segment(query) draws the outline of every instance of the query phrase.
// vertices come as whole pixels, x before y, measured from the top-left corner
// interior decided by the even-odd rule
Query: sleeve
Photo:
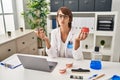
[[[83,54],[80,46],[77,50],[74,50],[73,48],[73,58],[77,60],[83,60]]]
[[[76,50],[73,48],[73,51],[72,50],[73,58],[77,60],[83,60],[83,52],[82,52],[82,48],[80,47]],[[76,35],[74,36],[74,42],[73,42],[73,45],[75,44],[75,39],[79,35],[76,33]],[[80,43],[82,43],[80,42]],[[80,45],[81,46],[81,45]],[[73,46],[74,47],[74,46]]]
[[[46,47],[46,52],[48,56],[53,58],[58,57],[57,42],[57,39],[56,34],[58,34],[54,31],[52,31],[51,34],[51,46],[48,50]]]

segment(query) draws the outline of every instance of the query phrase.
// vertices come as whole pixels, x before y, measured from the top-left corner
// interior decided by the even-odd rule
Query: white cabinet
[[[16,43],[13,39],[13,41],[10,41],[1,45],[0,46],[0,61],[10,56],[14,53],[16,53]]]
[[[12,32],[12,33],[11,37],[8,37],[7,34],[3,35],[0,35],[0,61],[10,56],[15,53],[31,54],[35,55],[39,53],[38,52],[37,46],[38,48],[37,41],[37,37],[34,32],[33,30],[24,30],[23,32],[19,31]]]
[[[115,42],[120,42],[118,41],[117,41],[116,37],[120,35],[115,35],[118,28],[116,24],[117,22],[117,12],[73,12],[73,23],[72,23],[74,28],[79,29],[77,30],[81,29],[81,27],[85,26],[89,27],[90,31],[90,32],[86,40],[82,41],[81,44],[83,52],[90,53],[93,51],[95,46],[99,46],[100,48],[100,52],[102,52],[103,56],[104,59],[102,60],[108,60],[106,59],[110,58],[110,61],[115,61],[119,61],[119,58],[116,58],[115,54],[116,55],[120,54],[115,52],[115,46],[116,48]],[[47,22],[48,28],[49,38],[50,36],[50,35],[52,28],[52,20],[54,17],[54,20],[57,13],[53,12],[54,13],[50,13],[48,16]],[[105,45],[103,49],[101,49],[100,41],[102,40],[105,40]],[[87,45],[87,49],[86,47]],[[114,60],[113,59],[114,57]]]
[[[34,32],[27,34],[23,36],[16,39],[17,45],[17,52],[22,53],[36,54],[37,52],[37,45],[36,47],[37,43],[37,38]]]

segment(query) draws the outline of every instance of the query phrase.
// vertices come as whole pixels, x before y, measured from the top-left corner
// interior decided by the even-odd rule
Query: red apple
[[[84,32],[89,32],[89,28],[87,27],[82,27],[81,31]]]

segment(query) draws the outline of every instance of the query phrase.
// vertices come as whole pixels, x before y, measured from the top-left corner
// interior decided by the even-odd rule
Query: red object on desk
[[[60,68],[59,73],[62,74],[66,73],[66,69],[61,69]]]
[[[66,66],[66,68],[71,68],[73,65],[73,63],[67,63]]]

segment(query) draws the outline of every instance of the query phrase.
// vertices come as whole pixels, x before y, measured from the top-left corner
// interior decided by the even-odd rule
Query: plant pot
[[[38,54],[42,56],[46,56],[45,49],[46,48],[40,48],[38,49],[39,53]]]
[[[105,48],[104,47],[104,45],[101,45],[101,49]]]
[[[23,27],[20,27],[20,31],[23,32]]]
[[[11,31],[8,31],[7,33],[10,38],[11,35]]]

